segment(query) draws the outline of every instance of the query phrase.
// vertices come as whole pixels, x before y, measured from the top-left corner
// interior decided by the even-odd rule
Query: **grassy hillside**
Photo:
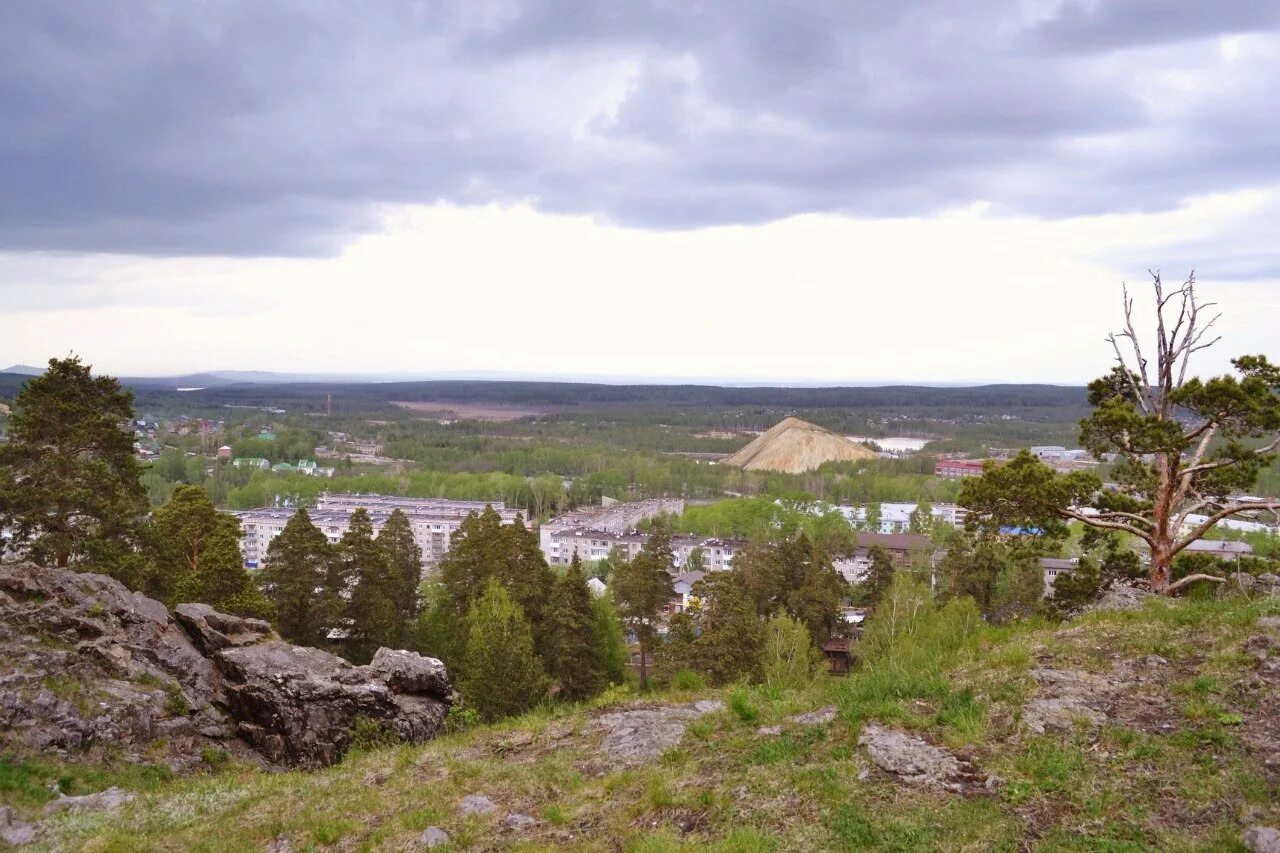
[[[863,642],[865,661],[854,675],[788,691],[759,687],[638,697],[616,692],[590,707],[556,710],[448,736],[425,746],[371,749],[323,772],[273,774],[227,765],[199,778],[167,781],[132,772],[120,782],[144,792],[118,814],[63,814],[49,820],[44,844],[52,848],[98,850],[259,850],[282,838],[295,850],[413,850],[429,825],[447,831],[454,849],[797,850],[830,849],[933,850],[1238,850],[1242,827],[1280,824],[1279,680],[1280,630],[1258,618],[1280,613],[1280,600],[1150,601],[1139,611],[1103,611],[1063,625],[986,626],[962,603],[937,611],[902,586]],[[877,767],[858,743],[860,728],[873,721],[917,736],[1000,781],[955,792],[905,782]],[[724,700],[723,709],[686,719],[682,741],[651,757],[629,762],[600,750],[608,712],[639,708],[663,709],[710,697]],[[20,786],[13,766],[0,795],[28,814],[37,805],[38,770]],[[1075,722],[1034,732],[1046,705],[1076,707]],[[490,814],[460,817],[458,803],[470,794],[483,794],[497,805]],[[837,712],[830,723],[803,726],[793,715],[833,705]],[[510,811],[530,815],[536,823],[513,829],[502,826]]]

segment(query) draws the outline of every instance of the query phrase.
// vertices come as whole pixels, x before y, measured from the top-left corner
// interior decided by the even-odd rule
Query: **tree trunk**
[[[1169,594],[1168,588],[1171,581],[1171,558],[1165,549],[1153,549],[1151,554],[1150,589],[1157,594],[1164,595]]]
[[[646,647],[643,630],[637,636],[640,653],[640,680],[642,689],[647,688],[647,672]]]

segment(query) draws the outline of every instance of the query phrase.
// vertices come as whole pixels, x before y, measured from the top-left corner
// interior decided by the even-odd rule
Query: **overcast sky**
[[[1206,298],[1222,302],[1224,343],[1201,367],[1219,371],[1238,352],[1280,352],[1280,4],[1268,0],[1056,2],[564,2],[57,3],[11,0],[0,7],[0,367],[76,351],[104,371],[138,375],[211,369],[567,375],[785,382],[1084,381],[1108,368],[1104,335],[1118,323],[1120,282],[1144,295],[1148,267],[1178,281],[1194,265]]]

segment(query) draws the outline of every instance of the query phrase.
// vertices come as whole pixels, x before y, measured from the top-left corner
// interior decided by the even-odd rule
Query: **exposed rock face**
[[[724,709],[724,703],[718,700],[701,700],[690,705],[643,708],[614,712],[603,715],[595,721],[595,726],[606,731],[601,749],[607,754],[626,762],[637,761],[655,756],[679,744],[689,720]]]
[[[429,668],[432,661],[441,672],[431,684],[437,693],[401,694],[370,667],[355,667],[323,651],[274,640],[251,645],[226,648],[215,654],[216,665],[223,676],[222,697],[244,738],[272,761],[291,765],[322,766],[336,761],[349,745],[352,728],[358,716],[390,726],[405,740],[418,742],[432,737],[441,730],[448,707],[448,681],[439,662],[406,653],[422,661],[421,668]]]
[[[904,783],[959,792],[978,790],[992,790],[1000,785],[1000,779],[992,775],[983,775],[970,763],[961,759],[944,749],[932,745],[915,736],[869,722],[862,727],[858,744],[865,748],[872,762]]]
[[[44,811],[50,813],[66,810],[79,811],[102,811],[116,810],[135,799],[135,794],[123,790],[117,787],[112,787],[96,793],[79,796],[67,796],[56,799],[46,804]]]
[[[174,616],[202,652],[207,655],[211,655],[225,648],[248,645],[267,639],[279,639],[268,622],[257,619],[249,619],[221,613],[206,604],[179,604],[174,610]]]
[[[1241,839],[1246,848],[1253,853],[1280,853],[1280,830],[1264,826],[1254,826],[1244,832]]]
[[[0,806],[0,842],[6,845],[17,846],[33,842],[38,834],[38,827],[34,824],[22,821],[8,807]]]
[[[110,577],[28,565],[0,565],[0,747],[6,740],[34,749],[81,752],[107,742],[140,756],[162,739],[177,770],[200,762],[201,747],[214,744],[247,757],[261,756],[272,763],[311,767],[332,763],[346,750],[358,715],[383,724],[410,742],[430,739],[441,730],[452,691],[442,662],[404,651],[380,650],[370,666],[356,667],[327,652],[285,644],[264,621],[222,614],[203,604],[179,604],[172,618],[162,603],[132,592]]]
[[[1102,610],[1130,610],[1140,608],[1147,599],[1155,595],[1146,588],[1133,585],[1119,581],[1116,581],[1102,593],[1098,600],[1082,608],[1083,612],[1090,612]]]
[[[1024,722],[1031,731],[1042,734],[1049,730],[1069,730],[1081,722],[1094,727],[1105,723],[1112,693],[1117,685],[1102,676],[1080,671],[1040,668],[1031,670],[1031,675],[1045,695],[1028,702],[1023,708]]]

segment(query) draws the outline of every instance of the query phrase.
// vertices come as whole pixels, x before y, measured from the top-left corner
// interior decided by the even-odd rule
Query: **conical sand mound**
[[[799,473],[816,468],[827,462],[870,459],[878,457],[876,453],[863,445],[851,441],[828,430],[793,417],[788,417],[773,427],[729,458],[723,463],[751,470],[764,470],[791,473]]]

